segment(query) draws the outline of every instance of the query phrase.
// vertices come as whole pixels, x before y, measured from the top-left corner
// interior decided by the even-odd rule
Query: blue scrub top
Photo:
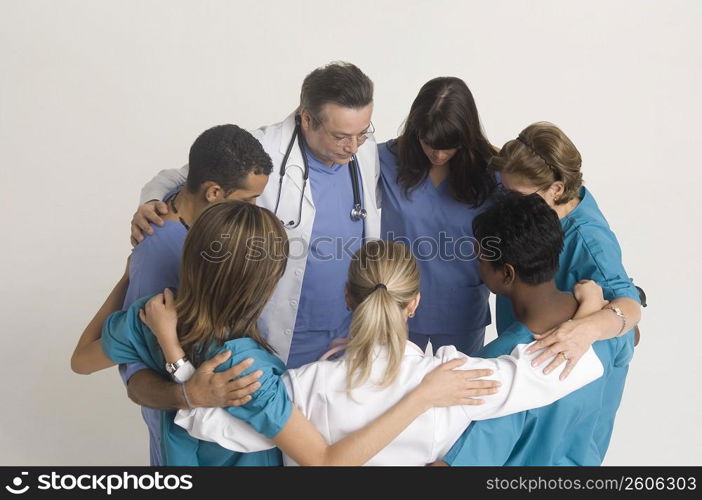
[[[260,380],[261,388],[252,394],[252,400],[244,406],[227,408],[232,415],[249,423],[254,429],[270,438],[278,434],[290,418],[292,406],[280,376],[286,368],[279,359],[250,338],[240,338],[225,342],[223,346],[209,349],[206,354],[208,358],[222,351],[231,350],[233,355],[216,371],[225,370],[250,357],[254,359],[255,369],[264,372]],[[162,434],[161,452],[164,465],[249,466],[282,465],[282,458],[278,449],[246,454],[233,452],[213,443],[202,441],[192,437],[182,428],[173,423],[176,411],[163,411],[161,420]],[[133,363],[140,362],[166,377],[165,360],[155,337],[148,327],[141,322],[138,316],[140,310],[151,297],[145,297],[136,301],[126,310],[113,313],[102,327],[102,344],[105,354],[116,363]],[[255,370],[251,366],[243,375],[250,373]]]
[[[603,376],[587,385],[550,405],[494,419],[473,422],[454,445],[444,459],[449,465],[516,466],[598,466],[605,456],[596,436],[602,415],[608,411],[605,407],[610,378],[615,375],[619,367],[628,365],[632,354],[629,343],[633,341],[633,335],[630,331],[626,336],[595,342],[593,348],[604,367]],[[530,343],[533,339],[532,334],[525,325],[515,322],[495,340],[484,347],[477,356],[485,358],[492,358],[508,354],[519,344]]]
[[[489,292],[480,279],[477,255],[472,228],[473,219],[488,207],[487,203],[477,207],[455,200],[450,193],[447,179],[436,187],[428,176],[411,191],[408,199],[403,188],[397,181],[398,159],[394,151],[396,139],[378,145],[381,171],[382,206],[381,215],[381,234],[383,239],[392,239],[407,243],[418,262],[421,279],[420,285],[421,301],[414,318],[409,320],[409,330],[413,333],[431,335],[459,335],[488,325],[491,320],[488,302]]]
[[[163,226],[152,224],[153,234],[148,236],[133,248],[129,264],[129,282],[122,309],[126,309],[136,300],[147,295],[162,293],[165,288],[177,288],[183,247],[188,232],[184,224],[178,221],[165,220]],[[164,201],[168,201],[182,189],[184,185],[180,185],[164,196]]]
[[[638,292],[629,278],[623,266],[620,246],[591,193],[584,186],[579,193],[580,202],[573,211],[560,221],[564,232],[564,247],[559,257],[559,268],[555,278],[558,289],[571,292],[576,283],[582,279],[592,279],[603,288],[604,299],[611,300],[615,298],[628,297],[639,301]],[[510,300],[499,295],[496,300],[497,331],[498,335],[509,327],[515,320]]]
[[[361,247],[364,231],[364,220],[355,221],[351,220],[350,213],[353,206],[353,189],[348,165],[336,164],[328,167],[306,151],[309,164],[309,181],[315,206],[315,213],[306,265],[296,318],[295,331],[335,330],[351,315],[346,305],[344,294],[344,287],[352,254]],[[363,196],[359,165],[359,187],[361,200]],[[327,345],[321,347],[320,355],[326,351]]]
[[[177,288],[178,283],[182,249],[188,231],[182,223],[166,219],[163,226],[151,225],[155,232],[133,248],[129,265],[129,283],[122,309],[127,308],[139,298],[163,292],[166,287]],[[160,424],[162,416],[160,410],[141,406],[142,416],[148,428],[150,448],[150,462],[153,467],[162,465],[160,449],[161,449]],[[142,363],[134,363],[126,365],[120,365],[119,372],[125,386],[133,374],[148,367]],[[180,185],[163,199],[167,200],[181,189]]]
[[[178,283],[182,249],[188,231],[182,223],[166,219],[162,227],[151,224],[155,232],[133,248],[129,268],[129,283],[124,302],[123,308],[126,308],[139,298],[158,293],[162,293],[165,288],[170,287],[176,288]]]

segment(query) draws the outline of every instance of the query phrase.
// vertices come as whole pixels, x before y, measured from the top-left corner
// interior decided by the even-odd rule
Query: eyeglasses
[[[354,137],[356,140],[356,145],[361,146],[367,139],[369,134],[372,134],[376,131],[371,121],[368,127],[362,134],[356,135],[349,135],[329,132],[324,125],[324,123],[320,123],[321,126],[328,135],[332,137],[335,142],[338,146],[348,146],[352,145]]]

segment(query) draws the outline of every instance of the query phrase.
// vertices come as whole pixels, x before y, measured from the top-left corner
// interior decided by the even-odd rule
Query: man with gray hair
[[[272,178],[259,199],[259,204],[275,212],[286,228],[291,243],[290,256],[285,273],[258,322],[261,330],[280,358],[293,368],[317,360],[335,339],[346,337],[351,318],[344,296],[344,284],[351,257],[366,238],[379,238],[380,218],[376,197],[376,189],[379,172],[377,146],[372,134],[373,83],[360,69],[351,63],[334,62],[310,72],[303,82],[298,108],[281,122],[252,132],[272,158],[274,169]],[[132,240],[135,244],[150,232],[149,222],[160,224],[169,207],[158,200],[185,180],[188,170],[186,166],[179,170],[163,171],[145,186],[141,194],[141,204],[132,222]]]

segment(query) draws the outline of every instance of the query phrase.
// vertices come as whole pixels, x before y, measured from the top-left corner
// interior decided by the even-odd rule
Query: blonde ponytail
[[[381,388],[391,384],[398,375],[408,337],[407,323],[404,311],[419,292],[419,271],[415,260],[408,248],[400,243],[381,241],[372,241],[367,243],[354,255],[349,270],[347,289],[349,296],[355,307],[350,328],[349,340],[345,357],[348,366],[347,379],[347,391],[351,392],[355,388],[363,384],[369,379],[374,360],[373,355],[376,347],[380,346],[387,350],[388,362],[385,372],[378,383]]]

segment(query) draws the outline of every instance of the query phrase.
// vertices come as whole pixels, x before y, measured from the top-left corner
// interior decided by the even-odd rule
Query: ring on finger
[[[569,359],[567,355],[563,352],[558,353],[562,356],[565,361],[568,361]]]

